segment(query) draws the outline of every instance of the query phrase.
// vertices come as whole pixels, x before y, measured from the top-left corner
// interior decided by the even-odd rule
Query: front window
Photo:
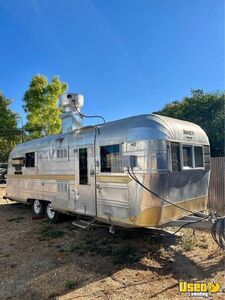
[[[193,168],[192,152],[192,146],[183,145],[183,167],[184,169]]]
[[[183,145],[176,142],[171,142],[171,157],[172,171],[180,171],[181,169],[185,170],[202,168],[209,169],[209,146],[195,145],[190,145],[185,144]],[[181,157],[183,162],[181,165]]]
[[[196,168],[200,167],[200,168],[204,167],[203,156],[203,148],[200,146],[194,146],[195,163],[195,165]]]

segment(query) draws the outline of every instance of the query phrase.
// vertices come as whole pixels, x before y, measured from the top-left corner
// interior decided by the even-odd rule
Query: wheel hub
[[[54,218],[55,214],[55,210],[53,208],[51,203],[50,202],[47,206],[47,213],[49,218],[52,219]]]
[[[39,214],[41,210],[41,204],[39,200],[35,200],[33,206],[34,208],[34,212],[37,214]]]

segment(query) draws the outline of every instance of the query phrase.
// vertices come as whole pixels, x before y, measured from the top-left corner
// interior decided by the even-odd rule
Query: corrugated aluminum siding
[[[211,176],[209,186],[209,206],[212,210],[216,211],[220,214],[224,214],[225,212],[225,157],[214,157],[213,159],[212,157],[210,161],[211,165]]]

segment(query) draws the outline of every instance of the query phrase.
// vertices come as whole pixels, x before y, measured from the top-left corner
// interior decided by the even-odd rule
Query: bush
[[[66,289],[73,289],[75,286],[75,281],[73,280],[66,280],[64,284]]]

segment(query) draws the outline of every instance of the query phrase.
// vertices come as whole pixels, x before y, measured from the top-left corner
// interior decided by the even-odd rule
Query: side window
[[[204,149],[204,159],[205,169],[208,170],[210,169],[210,148],[207,144],[207,147],[205,144]]]
[[[198,146],[194,146],[195,163],[195,165],[196,168],[200,167],[204,167],[203,156],[203,147]]]
[[[180,161],[180,150],[179,143],[172,142],[171,145],[171,155],[172,167],[172,171],[180,171],[181,166]]]
[[[57,159],[63,159],[68,158],[68,151],[65,147],[64,149],[57,149],[56,155]]]
[[[192,146],[187,145],[183,145],[182,149],[183,157],[183,168],[186,169],[193,168],[192,151]]]
[[[35,167],[35,152],[28,152],[30,153],[26,153],[25,156],[25,166],[26,168],[31,167]]]
[[[122,163],[120,145],[118,144],[116,144],[114,145],[101,146],[100,148],[101,166],[101,172],[112,172],[117,173],[122,172]]]

